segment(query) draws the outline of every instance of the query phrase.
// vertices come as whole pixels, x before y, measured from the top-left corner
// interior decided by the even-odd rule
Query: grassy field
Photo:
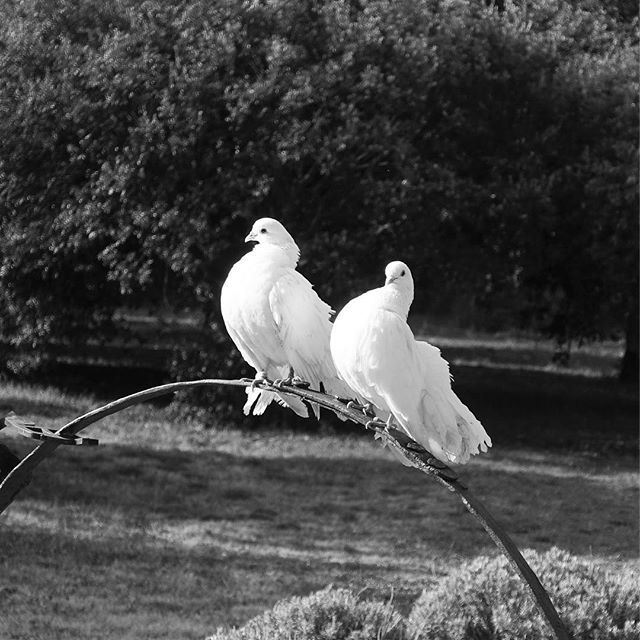
[[[0,519],[0,637],[9,639],[104,638],[203,638],[219,625],[240,624],[282,598],[309,593],[331,583],[393,600],[405,612],[424,588],[474,556],[492,551],[493,544],[456,498],[421,474],[401,466],[365,434],[339,434],[334,426],[311,432],[273,431],[268,416],[255,419],[255,430],[245,431],[183,420],[172,407],[144,405],[112,417],[87,431],[102,440],[100,448],[61,448],[41,466],[31,484]],[[495,443],[492,452],[466,466],[462,475],[521,547],[545,550],[554,545],[614,568],[635,563],[638,555],[637,393],[610,380],[476,367],[456,368],[456,389],[484,422]],[[57,426],[109,398],[69,393],[55,387],[0,382],[0,415],[12,409],[44,426]],[[1,441],[24,453],[31,444],[0,432]]]

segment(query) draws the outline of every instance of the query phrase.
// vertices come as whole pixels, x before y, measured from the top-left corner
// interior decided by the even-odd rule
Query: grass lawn
[[[113,416],[83,433],[101,438],[100,448],[61,448],[39,468],[31,484],[0,518],[0,637],[9,639],[104,638],[203,638],[220,625],[240,624],[282,598],[305,594],[331,583],[393,600],[405,613],[423,589],[472,557],[495,549],[486,534],[452,494],[416,471],[404,468],[366,434],[339,434],[334,426],[314,432],[275,431],[268,425],[281,408],[273,407],[250,432],[182,420],[172,408],[144,405]],[[610,380],[460,366],[456,371],[456,390],[481,418],[494,440],[493,451],[468,465],[461,475],[523,549],[557,546],[613,568],[638,562],[637,393]],[[45,426],[56,426],[109,399],[64,393],[60,388],[0,382],[0,416],[11,408]],[[30,442],[0,432],[0,440],[23,454],[30,448]]]

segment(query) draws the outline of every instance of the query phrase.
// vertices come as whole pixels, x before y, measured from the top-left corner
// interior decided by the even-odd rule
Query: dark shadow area
[[[110,446],[99,449],[62,451],[43,465],[31,485],[19,498],[55,502],[57,507],[73,504],[82,510],[116,512],[127,518],[147,518],[176,524],[183,520],[257,522],[265,541],[276,539],[297,549],[315,549],[319,538],[330,548],[347,540],[369,541],[382,553],[396,554],[399,547],[427,544],[431,553],[477,555],[480,549],[490,550],[494,546],[479,525],[456,498],[427,476],[388,460],[305,458],[264,459],[240,457],[218,452],[152,451],[136,447]],[[581,473],[575,469],[537,463],[532,474],[530,460],[514,458],[504,465],[502,461],[463,470],[462,476],[470,488],[488,507],[522,547],[559,546],[573,553],[632,556],[637,552],[637,488],[626,479],[621,484],[607,476]]]
[[[53,386],[69,393],[80,394],[89,394],[106,402],[151,387],[170,382],[168,374],[162,370],[148,367],[139,367],[93,364],[68,363],[51,361],[41,368],[20,377],[21,381],[44,386]],[[163,405],[170,401],[171,396],[151,401],[157,405]]]
[[[616,380],[567,376],[540,372],[510,371],[488,368],[454,367],[454,390],[482,421],[492,438],[495,447],[521,446],[548,451],[580,451],[605,456],[628,454],[638,456],[638,389],[621,384]]]
[[[20,396],[6,396],[0,404],[0,419],[12,411],[20,415],[33,413],[50,418],[57,418],[63,416],[67,416],[77,410],[77,406],[73,403],[66,401],[55,402],[47,401],[42,401],[31,398],[28,399]]]
[[[605,457],[638,453],[638,389],[608,378],[590,378],[541,372],[507,370],[494,368],[453,366],[453,389],[482,422],[492,438],[495,447],[524,447],[548,451],[582,452]],[[167,373],[159,370],[127,367],[55,364],[27,381],[52,386],[71,393],[89,393],[104,402],[170,381]],[[312,433],[317,431],[366,435],[358,425],[342,422],[329,411],[323,411],[320,420],[302,418],[273,404],[262,417],[242,415],[244,396],[241,390],[229,389],[228,394],[237,404],[237,412],[224,412],[225,421],[252,431],[275,427]],[[63,412],[65,404],[41,406],[22,402],[17,398],[5,403],[17,412],[42,411],[53,417]],[[172,401],[172,394],[149,401],[156,406],[164,406]],[[208,407],[213,424],[219,424],[215,407]]]
[[[372,599],[392,601],[406,615],[420,593],[453,567],[479,555],[500,553],[478,523],[456,497],[429,478],[390,459],[304,456],[268,459],[208,450],[153,450],[143,446],[106,445],[95,448],[61,448],[38,469],[32,481],[0,519],[0,621],[10,638],[52,636],[61,628],[66,638],[104,637],[137,640],[141,627],[152,638],[202,638],[221,624],[240,624],[287,596],[307,594],[330,584],[366,591]],[[576,454],[566,457],[534,450],[502,450],[461,471],[462,477],[522,550],[532,548],[543,551],[556,546],[572,553],[625,561],[638,556],[638,492],[633,455],[612,461]],[[477,401],[488,403],[479,386]],[[29,445],[15,441],[20,451]]]

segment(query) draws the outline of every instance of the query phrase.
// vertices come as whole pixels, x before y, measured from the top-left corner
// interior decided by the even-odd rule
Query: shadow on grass
[[[215,546],[215,522],[240,522],[258,536],[255,549],[269,541],[296,549],[337,549],[346,539],[374,545],[383,554],[392,555],[402,548],[428,547],[430,553],[476,556],[480,549],[492,549],[492,543],[456,498],[423,474],[383,459],[333,459],[304,457],[277,459],[242,457],[205,450],[201,452],[154,451],[136,447],[107,446],[100,450],[64,451],[49,460],[22,496],[25,501],[117,514],[126,521],[138,518],[168,526],[179,540],[181,523],[196,522],[190,533],[192,545]],[[637,484],[630,466],[624,474],[585,473],[577,466],[533,458],[524,452],[472,465],[462,472],[465,480],[522,547],[559,546],[577,554],[632,556],[637,550],[634,542],[637,536]]]
[[[106,445],[95,449],[61,448],[41,466],[32,483],[0,519],[0,624],[8,638],[45,637],[123,639],[151,638],[201,638],[221,624],[241,624],[281,598],[307,594],[330,583],[367,591],[376,599],[388,599],[393,592],[394,604],[406,614],[422,589],[470,558],[497,551],[485,533],[454,496],[420,473],[380,457],[335,459],[321,455],[310,437],[308,455],[265,459],[211,450],[153,450],[143,446]],[[492,454],[464,469],[464,477],[522,549],[560,547],[579,555],[599,556],[609,561],[630,559],[636,555],[638,513],[636,469],[629,457],[615,470],[583,457],[514,450]]]
[[[37,414],[44,417],[53,418],[59,418],[68,415],[77,410],[76,405],[72,402],[63,401],[59,402],[43,401],[31,399],[27,399],[17,396],[4,396],[0,405],[0,419],[12,411],[20,415],[33,414]]]
[[[388,598],[392,589],[398,608],[407,610],[423,587],[472,557],[496,550],[486,534],[455,497],[428,478],[365,446],[354,456],[362,439],[340,438],[337,433],[368,434],[325,416],[320,428],[337,434],[318,437],[274,431],[268,457],[260,457],[253,438],[289,414],[274,406],[265,417],[252,419],[252,432],[232,431],[216,439],[216,431],[200,431],[192,441],[189,430],[160,416],[158,423],[144,423],[154,408],[105,428],[111,438],[134,437],[134,444],[81,449],[62,447],[39,468],[31,484],[0,519],[0,626],[10,637],[125,638],[168,638],[202,638],[219,624],[242,623],[283,597],[305,594],[328,584],[370,589],[375,596]],[[528,372],[456,367],[454,389],[486,425],[495,449],[461,471],[463,478],[522,549],[558,546],[578,555],[595,555],[609,561],[633,559],[638,553],[637,447],[638,443],[637,390],[619,386],[617,382]],[[7,390],[2,403],[35,418],[71,418],[88,398],[57,398],[55,390],[40,394],[32,389],[23,397]],[[74,391],[89,389],[105,401],[163,381],[102,370],[97,381],[80,371],[73,386],[60,383],[59,388]],[[222,438],[235,439],[233,454],[213,449]],[[25,453],[30,444],[15,439],[10,445]],[[171,450],[179,434],[187,451]],[[306,420],[306,430],[318,429],[318,424]],[[335,458],[337,449],[355,447]]]
[[[454,389],[485,425],[492,438],[495,447],[524,447],[548,451],[583,451],[605,456],[623,454],[638,455],[638,389],[620,384],[617,380],[574,377],[539,372],[509,371],[488,368],[454,367]]]
[[[455,391],[484,424],[496,447],[525,447],[548,451],[578,451],[607,456],[638,452],[638,388],[621,385],[616,379],[559,375],[546,372],[518,371],[481,367],[452,366]],[[164,373],[148,369],[57,364],[44,378],[38,378],[39,383],[49,383],[74,393],[91,393],[105,402],[167,381]],[[254,431],[275,426],[309,432],[321,430],[338,433],[361,434],[363,429],[350,423],[342,423],[329,412],[323,413],[322,421],[303,420],[279,407],[270,407],[264,417],[248,419],[241,415],[240,405],[244,396],[239,393],[237,424]],[[42,405],[19,398],[3,399],[3,405],[10,405],[19,413],[44,413],[52,418],[63,415],[68,405],[48,402]],[[171,401],[171,395],[153,401],[156,406],[162,406]],[[210,421],[217,423],[216,414],[212,412]]]
[[[35,370],[20,378],[24,382],[41,385],[52,385],[72,394],[89,394],[106,401],[154,386],[169,382],[167,372],[147,367],[135,367],[123,365],[107,365],[58,362],[50,361],[40,369]]]

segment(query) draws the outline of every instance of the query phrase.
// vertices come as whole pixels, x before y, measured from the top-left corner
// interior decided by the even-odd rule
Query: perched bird
[[[281,223],[271,218],[262,218],[255,222],[244,242],[257,242],[252,250],[243,256],[231,269],[221,290],[221,310],[227,331],[246,362],[256,370],[256,379],[292,380],[295,375],[310,383],[313,388],[323,388],[329,393],[340,395],[349,394],[348,388],[338,377],[332,360],[329,346],[332,308],[320,299],[309,281],[295,269],[301,253],[294,240]],[[244,406],[244,413],[262,414],[273,399],[289,407],[300,416],[307,417],[309,412],[303,402],[297,398],[247,386],[248,399]],[[318,408],[314,406],[314,412],[318,417]]]
[[[439,349],[425,342],[416,340],[406,321],[414,295],[414,286],[411,273],[406,264],[396,261],[387,265],[385,286],[369,291],[350,301],[338,315],[334,323],[330,343],[333,359],[339,375],[355,393],[365,398],[377,408],[380,417],[393,417],[408,435],[444,462],[466,463],[471,455],[484,451],[491,445],[491,440],[480,423],[452,390],[448,363],[441,357]]]

